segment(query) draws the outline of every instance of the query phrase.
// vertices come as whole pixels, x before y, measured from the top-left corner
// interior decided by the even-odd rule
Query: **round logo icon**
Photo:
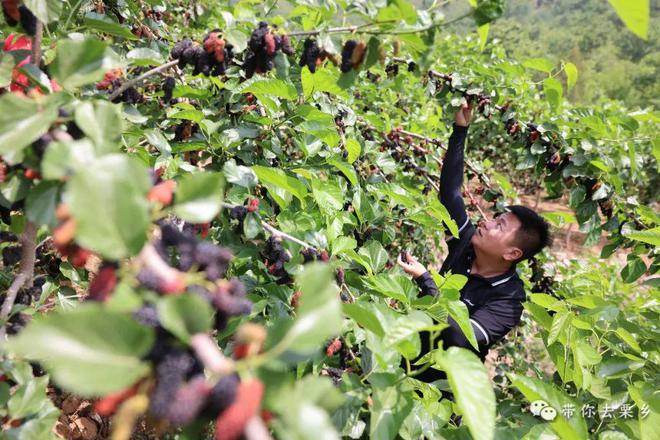
[[[549,406],[547,406],[542,409],[541,408],[540,414],[541,418],[546,421],[553,421],[557,416],[557,411],[553,408]]]
[[[542,410],[547,407],[548,407],[548,403],[542,400],[537,400],[533,402],[532,402],[530,406],[530,410],[533,415],[538,416],[540,415]]]

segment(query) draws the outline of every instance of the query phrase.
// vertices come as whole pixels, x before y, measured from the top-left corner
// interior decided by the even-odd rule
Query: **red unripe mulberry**
[[[136,384],[131,387],[115,393],[110,394],[100,399],[94,404],[94,408],[97,413],[103,417],[107,417],[113,414],[119,406],[122,403],[130,397],[134,396],[137,392],[138,388],[138,384]]]
[[[99,271],[90,284],[89,291],[89,299],[100,301],[105,301],[113,291],[116,286],[117,281],[115,265],[108,264],[101,267]]]
[[[252,213],[257,211],[259,207],[259,199],[251,199],[248,204],[247,210]]]
[[[32,180],[41,179],[41,177],[40,173],[36,170],[29,168],[24,171],[24,175],[27,179]]]
[[[331,357],[336,354],[340,350],[342,346],[342,342],[339,338],[335,338],[330,344],[329,343],[326,349],[326,356]]]
[[[269,33],[264,36],[264,40],[266,51],[266,52],[269,56],[273,56],[275,54],[276,48],[276,43],[275,39],[273,35]]]
[[[70,255],[69,254],[68,259],[72,266],[77,267],[75,268],[80,268],[84,267],[88,259],[92,254],[89,250],[76,246],[77,249]]]
[[[253,379],[248,381],[240,383],[237,390],[237,394],[234,403],[225,410],[216,420],[215,440],[237,440],[242,436],[245,426],[252,417],[258,414],[264,391],[264,385],[257,379]]]
[[[151,188],[147,196],[147,199],[152,202],[157,202],[164,206],[168,205],[172,202],[175,188],[176,188],[176,182],[172,180],[165,180]]]

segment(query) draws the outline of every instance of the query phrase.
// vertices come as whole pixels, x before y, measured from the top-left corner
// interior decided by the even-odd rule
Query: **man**
[[[508,207],[506,212],[488,221],[482,221],[476,228],[470,222],[466,212],[461,190],[464,166],[464,144],[473,110],[465,104],[456,114],[453,132],[449,140],[441,175],[440,199],[459,228],[459,237],[450,237],[448,241],[449,251],[440,271],[443,275],[448,272],[465,275],[468,280],[462,289],[460,298],[467,307],[479,350],[474,349],[454,320],[449,317],[448,326],[440,335],[444,347],[457,346],[473,350],[483,361],[490,347],[503,337],[519,322],[525,298],[524,287],[516,272],[516,264],[533,256],[550,243],[548,224],[537,214],[528,208],[517,205]],[[438,296],[438,288],[425,267],[413,256],[407,253],[404,262],[400,254],[398,261],[403,270],[414,278],[424,295]],[[429,382],[445,377],[439,370],[428,369],[416,378]],[[430,350],[431,344],[427,335],[422,334],[422,355]],[[437,341],[433,341],[434,349]]]

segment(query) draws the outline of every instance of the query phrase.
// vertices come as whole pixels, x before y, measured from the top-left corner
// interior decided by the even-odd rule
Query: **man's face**
[[[475,233],[472,238],[472,245],[481,252],[493,257],[500,257],[507,261],[513,261],[518,259],[522,254],[522,250],[515,245],[515,236],[518,229],[521,225],[520,221],[513,213],[507,212],[496,216],[492,220],[480,222]]]

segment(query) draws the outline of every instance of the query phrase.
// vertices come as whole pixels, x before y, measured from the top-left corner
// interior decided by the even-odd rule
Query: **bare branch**
[[[14,305],[17,295],[21,288],[26,287],[28,288],[32,286],[32,280],[34,273],[34,269],[36,246],[36,237],[37,227],[34,223],[27,221],[25,228],[19,239],[21,246],[21,257],[18,273],[7,292],[4,302],[0,311],[0,320],[5,321],[9,316]],[[0,330],[0,340],[3,339],[6,331],[6,324]]]
[[[174,60],[156,67],[133,79],[125,82],[117,89],[109,95],[109,100],[112,101],[122,94],[126,89],[127,89],[133,86],[143,80],[149,77],[159,73],[172,67],[178,64],[178,60]]]

